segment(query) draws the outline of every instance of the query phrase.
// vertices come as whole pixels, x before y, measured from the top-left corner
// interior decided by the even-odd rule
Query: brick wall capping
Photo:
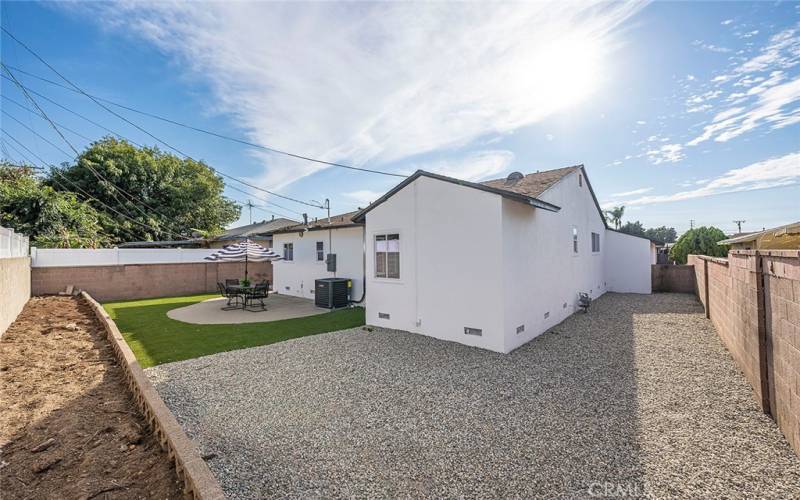
[[[205,462],[200,456],[196,446],[184,432],[145,374],[118,328],[99,303],[92,298],[87,292],[83,291],[80,296],[88,303],[103,326],[114,351],[117,360],[124,372],[127,384],[132,393],[135,402],[156,434],[162,447],[174,462],[177,474],[184,484],[184,491],[197,500],[223,500],[225,496],[219,484]]]

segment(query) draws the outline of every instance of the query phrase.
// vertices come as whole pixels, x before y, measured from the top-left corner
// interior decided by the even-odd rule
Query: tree
[[[103,231],[100,220],[104,217],[86,203],[79,201],[73,193],[56,191],[36,177],[33,169],[24,165],[15,165],[8,162],[0,162],[0,224],[9,227],[22,234],[28,235],[35,246],[48,247],[74,248],[78,247],[95,248],[107,244],[110,240]]]
[[[605,211],[606,217],[609,222],[617,229],[620,229],[622,218],[624,214],[625,206],[619,206],[617,207],[612,207],[612,209]]]
[[[201,161],[183,159],[153,147],[137,147],[123,140],[107,137],[90,145],[77,159],[76,163],[50,173],[48,182],[55,190],[64,189],[91,196],[97,201],[89,201],[96,210],[114,215],[102,219],[103,228],[116,242],[138,240],[169,240],[191,235],[194,230],[205,232],[219,231],[240,216],[240,206],[223,196],[224,181]],[[116,215],[102,204],[104,204],[128,217]]]
[[[642,223],[638,221],[632,222],[629,221],[623,225],[619,226],[618,230],[627,234],[648,238],[646,231]]]
[[[687,256],[691,254],[712,256],[715,257],[727,257],[728,247],[723,245],[718,245],[717,242],[726,239],[725,234],[719,229],[715,227],[706,227],[704,226],[692,229],[683,234],[672,247],[670,251],[670,258],[681,265],[687,263]]]
[[[677,234],[675,229],[671,227],[662,226],[655,228],[648,228],[645,233],[646,237],[654,241],[661,243],[671,243],[675,242],[677,238]]]

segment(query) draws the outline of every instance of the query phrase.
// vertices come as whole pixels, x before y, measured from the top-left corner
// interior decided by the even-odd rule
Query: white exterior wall
[[[607,251],[604,260],[606,279],[608,283],[608,290],[621,293],[639,293],[648,294],[652,293],[651,272],[651,264],[652,258],[650,241],[645,239],[610,230],[606,230]]]
[[[315,279],[334,277],[350,278],[353,282],[351,293],[351,300],[361,299],[363,288],[363,226],[336,229],[307,231],[303,233],[282,233],[273,235],[273,250],[283,256],[283,243],[293,243],[294,260],[290,262],[282,260],[273,261],[273,290],[281,294],[313,299]],[[328,272],[325,261],[317,261],[316,244],[319,240],[324,242],[324,254],[333,253],[337,254],[337,273]]]
[[[606,252],[605,227],[585,180],[580,185],[577,171],[566,176],[538,198],[561,207],[561,211],[553,212],[533,208],[507,199],[503,199],[504,287],[506,291],[505,314],[505,352],[509,352],[532,339],[565,319],[577,310],[578,292],[587,292],[595,299],[607,291],[603,257]],[[591,236],[592,231],[600,235],[600,252],[592,252]],[[578,254],[573,251],[573,226],[578,230]],[[518,334],[516,329],[524,324],[524,331]]]
[[[501,197],[451,183],[431,179],[423,175],[367,214],[367,324],[419,333],[505,353],[503,342],[503,315]],[[400,279],[375,278],[374,235],[388,233],[400,233]],[[482,336],[465,335],[464,327],[482,329]],[[379,313],[390,314],[389,320],[380,318]]]

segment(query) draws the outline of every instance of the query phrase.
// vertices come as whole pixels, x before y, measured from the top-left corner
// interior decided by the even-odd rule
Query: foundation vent
[[[390,319],[390,314],[388,313],[379,312],[378,314],[378,318],[381,319]]]
[[[545,319],[549,318],[549,314],[550,315],[549,311],[544,313],[544,317]]]
[[[464,327],[464,332],[466,335],[481,336],[482,336],[482,329],[468,327]]]
[[[525,330],[525,326],[524,324],[519,326],[516,329],[516,333],[519,334],[524,332]]]

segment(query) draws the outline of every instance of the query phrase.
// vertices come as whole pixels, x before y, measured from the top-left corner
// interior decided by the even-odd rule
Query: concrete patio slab
[[[226,299],[222,297],[211,299],[188,306],[171,310],[166,314],[169,318],[186,323],[197,324],[234,324],[264,322],[310,316],[330,312],[329,309],[316,307],[313,300],[278,294],[270,294],[265,303],[268,310],[254,312],[240,309],[223,311],[221,308],[226,306]]]

